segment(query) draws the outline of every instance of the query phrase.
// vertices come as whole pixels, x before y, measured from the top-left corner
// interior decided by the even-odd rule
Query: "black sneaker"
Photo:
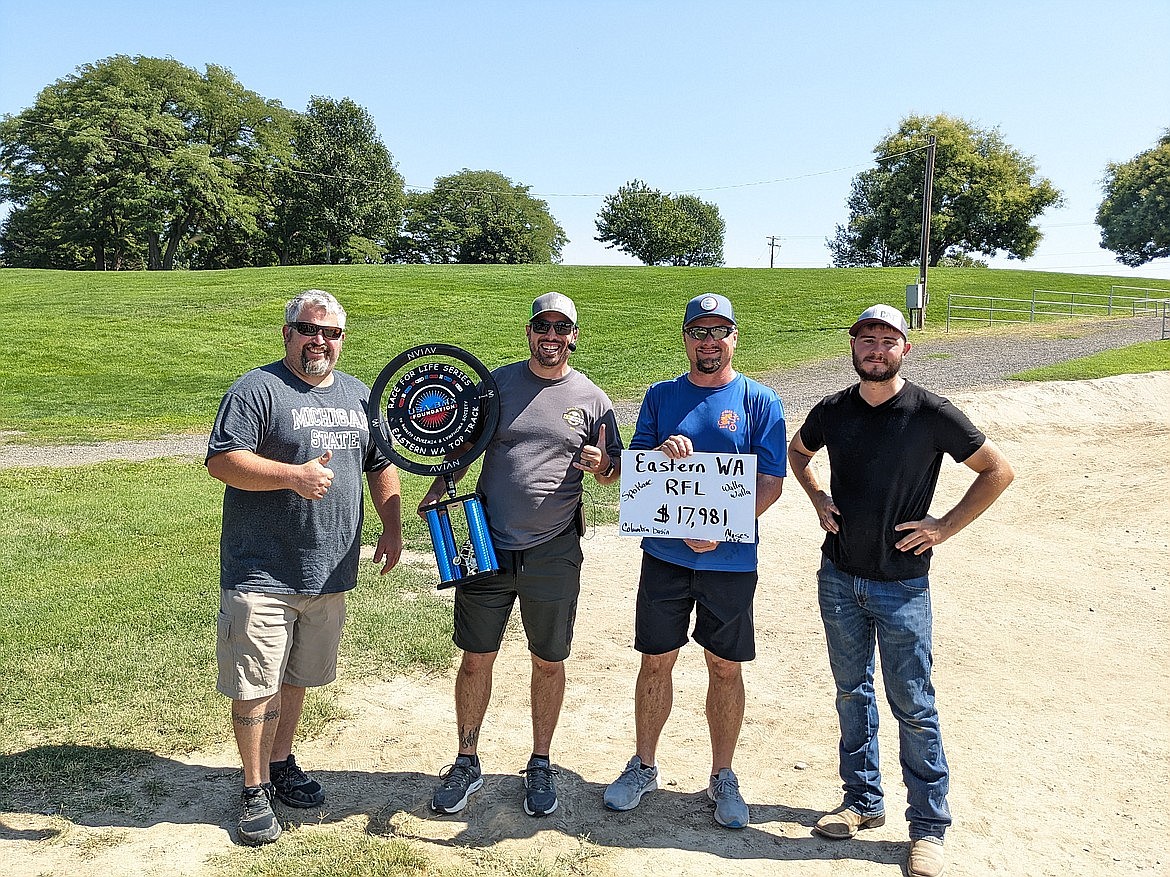
[[[291,753],[286,761],[270,763],[270,779],[275,791],[275,797],[288,806],[299,808],[312,808],[321,806],[324,802],[325,795],[320,785],[306,774],[296,763],[294,757]]]
[[[439,773],[441,781],[435,791],[430,805],[432,810],[437,813],[453,814],[461,811],[466,805],[470,796],[483,787],[482,768],[471,756],[458,755],[454,764],[448,766]]]
[[[271,793],[268,788],[262,786],[244,787],[241,798],[242,811],[238,826],[238,837],[241,843],[250,846],[257,846],[271,843],[277,840],[282,832],[280,824],[276,818],[271,806]]]
[[[532,758],[523,772],[525,776],[525,793],[524,810],[528,815],[538,817],[554,812],[559,805],[554,778],[558,772],[547,759]]]

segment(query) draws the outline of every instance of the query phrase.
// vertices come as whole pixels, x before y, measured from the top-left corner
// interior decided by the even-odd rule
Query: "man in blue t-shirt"
[[[755,658],[753,602],[757,581],[757,538],[745,544],[691,539],[645,538],[642,543],[643,556],[635,619],[635,647],[642,655],[635,696],[636,751],[619,777],[605,790],[604,803],[610,809],[622,811],[635,808],[644,794],[658,788],[657,744],[671,710],[673,695],[672,671],[682,646],[687,642],[691,616],[695,612],[694,640],[703,647],[710,678],[706,700],[712,759],[708,795],[715,802],[714,821],[727,828],[745,828],[750,814],[731,766],[744,715],[745,699],[741,663]],[[686,307],[682,332],[691,370],[676,379],[653,384],[645,397],[630,448],[659,450],[672,459],[682,459],[695,452],[757,455],[756,518],[780,497],[786,472],[784,410],[779,396],[772,390],[735,372],[731,364],[739,334],[732,304],[723,295],[705,294],[693,298]]]
[[[996,500],[1014,476],[1010,465],[998,449],[950,402],[904,379],[898,372],[910,348],[904,316],[895,307],[876,305],[864,311],[850,329],[852,358],[860,383],[825,398],[814,407],[788,448],[791,472],[810,498],[825,536],[818,579],[819,604],[825,630],[840,727],[839,766],[844,792],[843,804],[817,821],[813,831],[828,838],[846,839],[886,821],[878,757],[878,712],[874,687],[875,647],[880,652],[885,695],[899,726],[900,760],[907,789],[910,848],[907,861],[908,877],[937,877],[943,871],[943,837],[952,820],[947,803],[949,771],[943,748],[932,681],[932,619],[928,572],[933,548],[965,527]],[[935,519],[929,513],[944,453],[978,473],[965,495],[949,512]],[[830,460],[830,492],[824,492],[809,463],[822,447]]]
[[[282,831],[270,804],[274,798],[291,807],[319,808],[326,798],[321,786],[298,766],[291,750],[307,689],[334,681],[347,592],[356,586],[363,519],[363,472],[382,528],[373,557],[384,575],[398,562],[402,547],[398,471],[372,442],[368,424],[369,390],[360,380],[335,369],[345,335],[346,312],[332,294],[312,289],[287,302],[282,330],[285,354],[281,360],[246,372],[224,395],[209,440],[205,467],[225,486],[220,555],[220,606],[217,622],[217,689],[230,699],[233,730],[242,763],[244,787],[237,839],[248,846],[272,843]]]

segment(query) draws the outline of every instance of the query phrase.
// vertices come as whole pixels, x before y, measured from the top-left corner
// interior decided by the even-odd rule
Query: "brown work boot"
[[[943,843],[941,839],[927,837],[911,841],[907,862],[907,871],[908,877],[939,877],[944,869]]]
[[[817,833],[825,837],[833,839],[850,839],[856,836],[859,830],[879,827],[885,824],[885,817],[884,812],[875,815],[865,816],[847,807],[844,806],[823,816],[812,829]]]

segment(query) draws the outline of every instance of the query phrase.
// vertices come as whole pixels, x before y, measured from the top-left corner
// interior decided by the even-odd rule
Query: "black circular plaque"
[[[431,475],[449,474],[470,465],[486,448],[499,421],[498,389],[492,375],[477,358],[461,348],[449,344],[435,343],[420,345],[403,352],[388,363],[371,387],[370,410],[371,435],[381,451],[401,468],[414,474]],[[446,459],[457,450],[460,456]]]

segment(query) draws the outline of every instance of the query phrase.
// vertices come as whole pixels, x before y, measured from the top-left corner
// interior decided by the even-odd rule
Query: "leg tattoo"
[[[278,720],[280,715],[280,709],[273,709],[257,717],[240,715],[234,712],[232,714],[232,719],[235,724],[247,727],[255,726],[269,722]]]
[[[467,729],[460,727],[460,749],[476,749],[480,732],[480,726],[478,725],[473,728]]]

